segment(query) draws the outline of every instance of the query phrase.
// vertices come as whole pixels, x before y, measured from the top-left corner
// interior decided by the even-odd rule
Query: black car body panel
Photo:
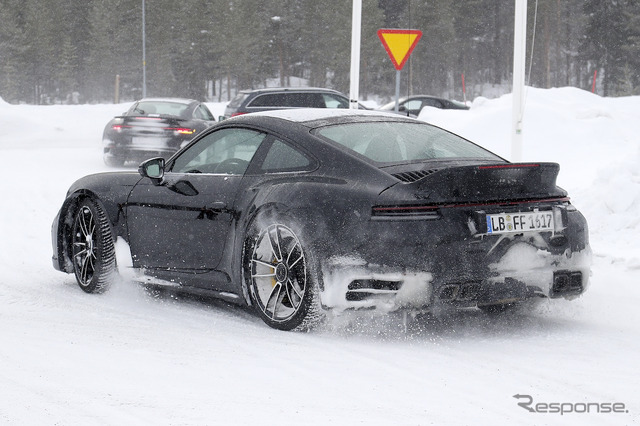
[[[105,164],[112,166],[121,166],[127,161],[135,161],[139,162],[145,159],[158,156],[168,158],[176,152],[189,141],[216,122],[208,107],[202,103],[194,100],[175,98],[146,98],[134,103],[123,115],[113,118],[105,127],[103,134],[103,153]]]
[[[53,226],[54,268],[72,273],[69,246],[69,229],[78,199],[91,196],[105,207],[115,236],[128,244],[132,255],[130,261],[140,281],[150,280],[213,291],[239,303],[252,304],[243,277],[243,252],[252,222],[269,215],[288,218],[321,271],[321,302],[326,309],[375,308],[387,311],[399,309],[432,309],[439,306],[467,307],[507,303],[532,297],[576,297],[588,287],[590,252],[586,219],[570,204],[567,193],[555,185],[559,167],[556,163],[511,163],[447,132],[409,118],[375,112],[291,110],[243,116],[224,121],[206,131],[166,162],[163,179],[152,179],[133,173],[108,173],[84,177],[72,186]],[[338,138],[343,125],[414,125],[451,138],[481,156],[477,158],[444,158],[381,162]],[[249,158],[247,165],[236,159],[229,167],[245,167],[240,171],[190,170],[189,154],[216,137],[237,151],[236,156]],[[520,232],[498,228],[503,221],[516,228],[532,222]],[[402,155],[409,155],[409,144]],[[234,139],[238,131],[244,136]]]

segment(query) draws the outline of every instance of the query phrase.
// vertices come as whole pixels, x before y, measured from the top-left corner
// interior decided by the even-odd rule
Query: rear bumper
[[[143,149],[139,149],[123,146],[111,146],[109,147],[105,146],[103,150],[103,156],[105,160],[114,159],[118,159],[124,161],[132,161],[141,162],[149,158],[160,157],[167,159],[177,152],[177,149],[167,149],[166,147],[162,148],[152,149],[147,148]]]
[[[370,221],[358,232],[349,234],[353,238],[340,240],[341,244],[330,245],[332,252],[324,253],[323,258],[329,259],[322,264],[323,282],[321,299],[324,306],[334,309],[373,308],[389,311],[401,309],[432,309],[443,305],[462,308],[511,303],[535,297],[572,299],[579,296],[588,288],[591,260],[587,226],[584,217],[575,209],[561,206],[562,223],[555,232],[533,232],[517,234],[488,235],[478,230],[471,219],[467,222],[454,217],[460,212],[452,212],[452,217],[443,216],[434,220],[408,220]],[[323,246],[331,244],[324,241]]]
[[[126,161],[142,161],[149,158],[158,157],[169,158],[191,139],[184,139],[178,138],[174,139],[158,138],[148,138],[142,143],[132,143],[132,137],[121,137],[103,138],[103,156],[107,159],[111,158]]]
[[[323,306],[336,310],[372,308],[388,312],[404,309],[428,310],[445,306],[457,308],[464,308],[512,303],[532,298],[559,298],[572,299],[578,297],[588,289],[591,254],[588,248],[581,252],[565,255],[532,254],[536,260],[544,260],[545,264],[538,267],[508,270],[478,269],[474,275],[458,275],[453,272],[446,274],[433,273],[426,270],[422,271],[403,270],[389,267],[368,264],[348,258],[335,258],[323,268],[323,289],[321,296]],[[530,251],[528,247],[518,246],[515,251]]]

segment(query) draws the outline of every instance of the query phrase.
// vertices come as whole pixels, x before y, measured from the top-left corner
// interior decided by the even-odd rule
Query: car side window
[[[193,115],[194,117],[195,118],[203,120],[214,121],[214,117],[213,116],[207,108],[202,105],[199,105],[194,111]]]
[[[264,94],[256,97],[249,103],[248,107],[277,107],[286,106],[284,94]]]
[[[264,159],[261,167],[262,171],[269,173],[278,172],[298,171],[308,169],[311,164],[311,160],[305,155],[291,146],[277,139],[272,144]]]
[[[177,173],[203,173],[220,174],[243,175],[258,148],[267,135],[264,133],[248,129],[236,128],[226,128],[208,134],[186,150],[174,161],[171,171]]]
[[[406,102],[405,102],[403,106],[404,106],[406,111],[408,111],[412,113],[419,114],[420,111],[423,105],[421,100],[410,100]]]
[[[439,101],[435,99],[428,99],[428,98],[424,100],[424,106],[429,106],[442,109],[443,107],[442,103]]]
[[[305,108],[324,108],[325,104],[324,100],[321,94],[315,93],[286,93],[286,102],[287,106]]]
[[[347,100],[337,96],[330,94],[323,94],[324,101],[327,108],[349,108],[348,102]]]

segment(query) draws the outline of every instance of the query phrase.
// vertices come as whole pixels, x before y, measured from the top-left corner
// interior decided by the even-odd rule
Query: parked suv
[[[272,88],[241,91],[228,105],[225,110],[224,117],[219,118],[229,118],[233,116],[254,112],[282,109],[297,108],[349,108],[349,101],[347,97],[341,93],[335,90],[320,88],[304,88]],[[360,109],[367,109],[360,105]]]

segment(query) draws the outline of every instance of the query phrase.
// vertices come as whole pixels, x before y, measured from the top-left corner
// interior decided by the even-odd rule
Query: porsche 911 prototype
[[[252,308],[268,326],[284,330],[313,328],[330,312],[373,308],[381,312],[406,311],[428,312],[440,308],[477,308],[495,312],[533,298],[575,298],[586,290],[589,278],[590,252],[586,219],[571,203],[566,191],[556,185],[559,164],[538,162],[512,163],[461,137],[427,123],[394,114],[369,111],[310,109],[249,114],[223,121],[206,130],[169,159],[153,158],[142,163],[138,171],[104,173],[84,177],[72,185],[52,226],[54,268],[74,275],[81,289],[90,293],[105,291],[118,272],[140,282],[205,292]]]

